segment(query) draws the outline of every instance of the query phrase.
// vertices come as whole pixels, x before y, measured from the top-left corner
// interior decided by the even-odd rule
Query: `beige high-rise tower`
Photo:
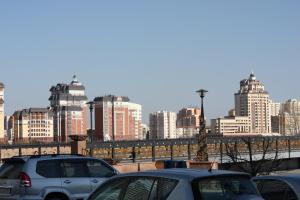
[[[4,139],[4,84],[0,82],[0,141],[3,141]]]
[[[253,133],[261,133],[259,134],[267,133],[271,133],[271,117],[269,103],[270,103],[269,96],[268,92],[264,88],[263,84],[259,81],[258,81],[253,73],[251,73],[249,78],[245,79],[240,82],[240,89],[235,95],[235,107],[237,116],[248,116],[251,123],[250,132]]]

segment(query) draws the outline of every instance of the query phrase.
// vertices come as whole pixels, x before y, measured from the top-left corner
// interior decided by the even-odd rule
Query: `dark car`
[[[95,191],[91,195],[87,200],[200,200],[262,200],[249,175],[244,173],[218,170],[211,170],[175,169],[167,169],[165,170],[161,170],[141,172],[117,175],[104,183]]]
[[[288,175],[280,175],[266,176],[262,176],[254,177],[253,180],[256,184],[259,191],[262,197],[266,200],[300,200],[300,175],[298,174],[290,174]]]

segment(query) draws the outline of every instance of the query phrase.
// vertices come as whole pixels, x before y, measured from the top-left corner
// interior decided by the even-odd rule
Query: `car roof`
[[[268,179],[285,180],[287,181],[292,180],[298,180],[299,182],[300,178],[300,174],[278,174],[280,175],[276,175],[260,176],[254,177],[251,179],[255,180]]]
[[[44,155],[30,155],[18,156],[14,156],[10,158],[6,158],[2,160],[5,162],[8,161],[21,160],[25,162],[26,162],[31,159],[45,160],[54,159],[87,159],[92,157],[86,157],[82,155],[76,154],[46,154]]]
[[[168,178],[179,179],[192,180],[196,178],[203,178],[217,176],[221,176],[232,175],[249,177],[250,179],[250,175],[246,174],[247,173],[229,171],[223,170],[210,170],[212,171],[205,169],[192,169],[177,168],[173,169],[153,170],[148,171],[138,172],[123,174],[118,175],[117,177],[144,176],[163,177]]]

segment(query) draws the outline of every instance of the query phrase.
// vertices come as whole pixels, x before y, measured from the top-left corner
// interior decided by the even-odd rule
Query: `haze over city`
[[[239,88],[239,81],[247,77],[253,70],[258,80],[262,82],[274,101],[281,102],[291,98],[299,98],[300,49],[299,2],[282,3],[278,1],[255,1],[241,3],[234,1],[223,3],[203,3],[192,0],[189,4],[177,1],[168,1],[163,3],[158,1],[144,2],[135,1],[114,3],[92,1],[85,3],[77,1],[51,2],[39,2],[29,1],[16,3],[9,1],[0,3],[0,25],[1,29],[0,46],[0,81],[5,84],[5,114],[10,115],[16,110],[28,107],[45,107],[49,105],[50,87],[60,82],[69,83],[75,73],[84,85],[89,99],[102,95],[111,94],[128,96],[131,100],[143,106],[143,121],[148,124],[148,113],[160,110],[167,110],[176,112],[184,106],[200,106],[200,99],[195,91],[202,87],[209,91],[205,100],[206,118],[213,118],[226,115],[228,110],[234,107],[234,94]]]

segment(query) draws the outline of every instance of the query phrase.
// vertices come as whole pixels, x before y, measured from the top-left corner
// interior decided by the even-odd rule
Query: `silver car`
[[[108,164],[102,160],[78,155],[55,155],[30,156],[14,157],[8,159],[4,159],[4,162],[0,169],[0,199],[3,200],[83,200],[106,179],[117,174],[118,172]]]
[[[289,174],[285,175],[281,175],[263,176],[254,177],[253,180],[256,184],[258,189],[262,196],[265,200],[300,200],[300,175],[298,174]]]
[[[113,177],[104,183],[95,191],[91,195],[87,200],[199,200],[262,200],[254,184],[251,180],[248,174],[236,172],[217,170],[203,170],[181,169],[168,169],[166,170],[152,171],[123,174]]]

